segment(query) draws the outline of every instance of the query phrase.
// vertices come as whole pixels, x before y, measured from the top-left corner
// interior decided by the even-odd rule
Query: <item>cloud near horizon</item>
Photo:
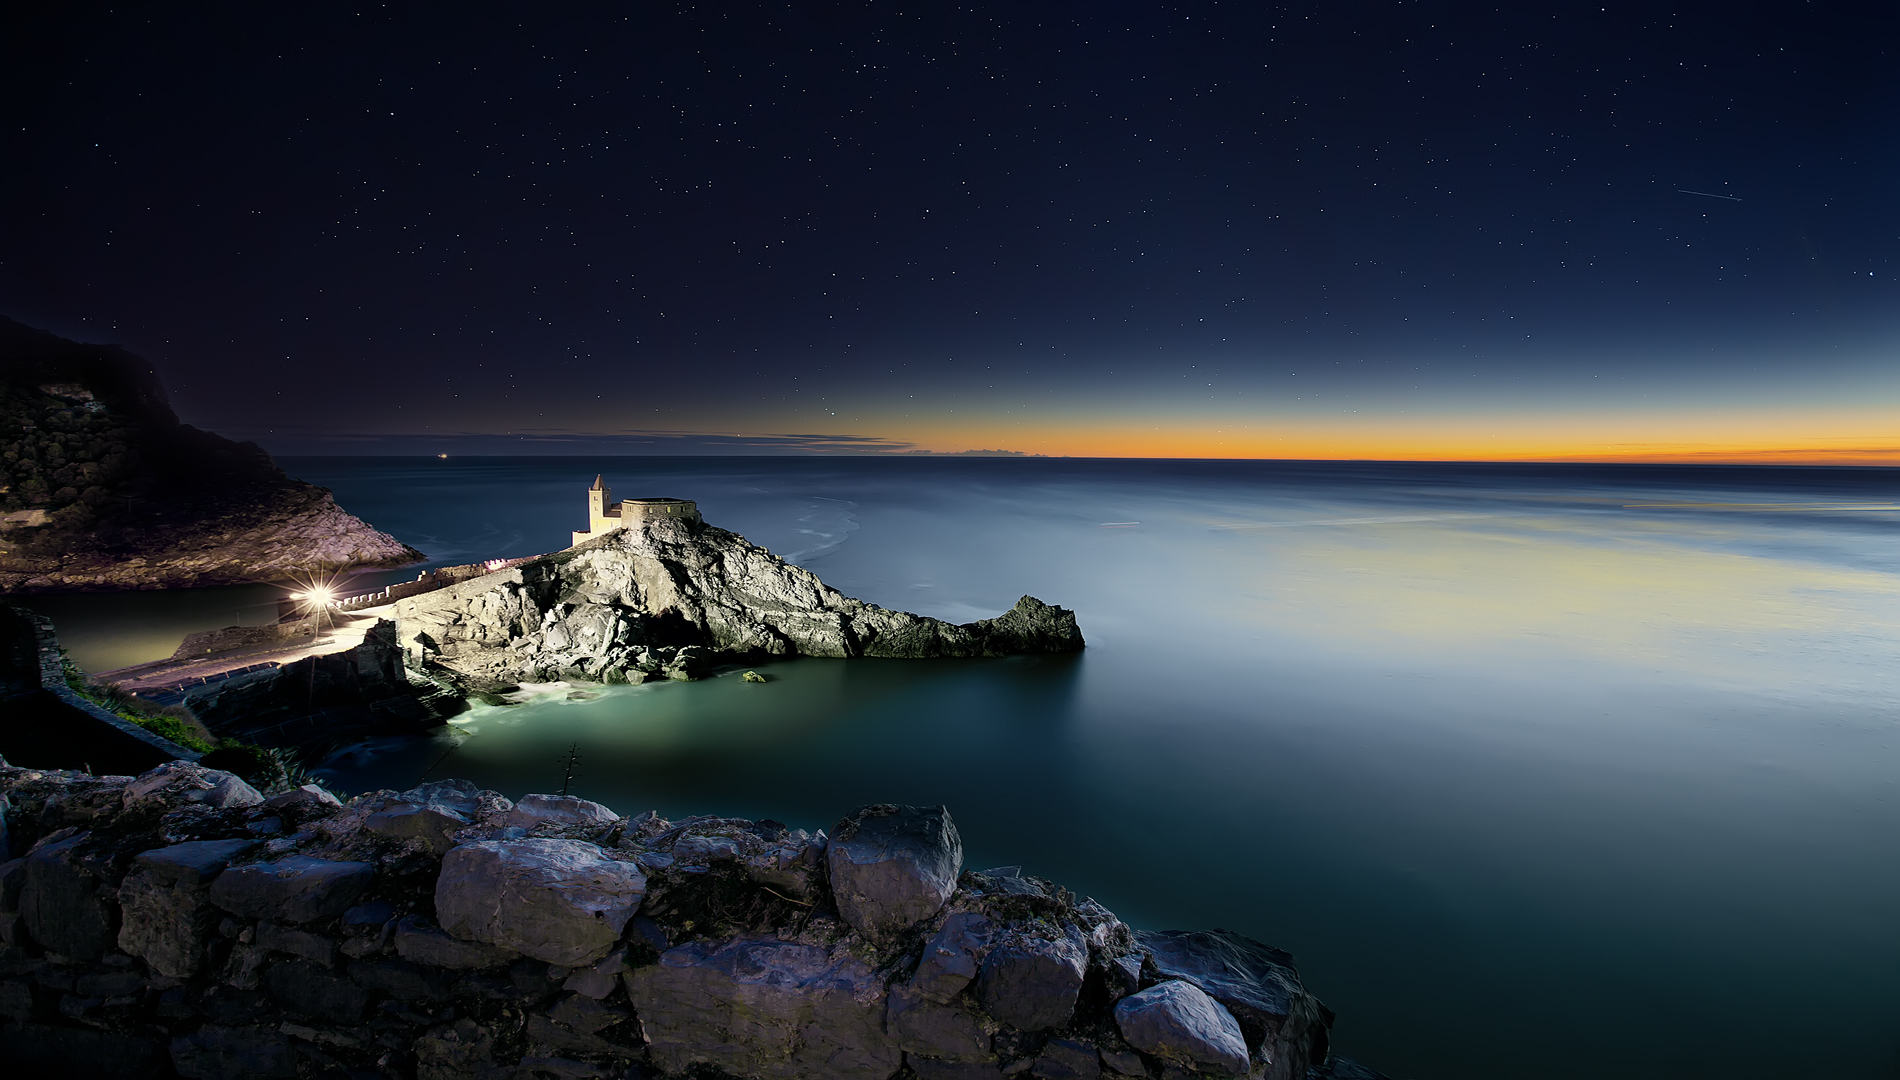
[[[498,433],[460,431],[396,433],[338,432],[312,428],[294,429],[223,429],[227,437],[252,441],[279,455],[478,454],[520,455],[590,453],[673,455],[704,455],[895,454],[928,453],[909,442],[872,436],[814,433],[605,432],[547,429]]]

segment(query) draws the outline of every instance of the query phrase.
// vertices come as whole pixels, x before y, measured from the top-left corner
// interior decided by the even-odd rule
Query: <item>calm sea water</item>
[[[768,816],[813,829],[866,800],[949,804],[976,866],[1018,863],[1094,896],[1138,926],[1229,927],[1296,952],[1309,985],[1338,1011],[1341,1050],[1400,1077],[1872,1077],[1900,1075],[1900,551],[1900,471],[1886,470],[1335,465],[1038,460],[620,459],[291,459],[291,473],[335,489],[344,506],[447,563],[557,549],[583,520],[583,487],[602,471],[618,494],[696,498],[706,517],[809,567],[850,596],[959,621],[998,614],[1025,592],[1076,610],[1091,647],[1081,656],[987,661],[794,661],[761,668],[771,679],[613,688],[588,702],[551,694],[514,709],[478,709],[441,740],[363,746],[330,764],[334,782],[351,791],[457,774],[513,794],[557,789],[569,745],[582,753],[574,790],[622,810]],[[83,664],[99,669],[167,653],[184,630],[225,624],[274,594],[258,587],[185,594],[44,599]]]

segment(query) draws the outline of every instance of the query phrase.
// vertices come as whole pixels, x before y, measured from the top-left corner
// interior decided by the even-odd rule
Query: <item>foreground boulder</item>
[[[885,1080],[899,1069],[902,1053],[884,1030],[883,981],[869,964],[846,953],[774,938],[743,937],[729,942],[693,942],[666,951],[656,963],[633,970],[626,979],[628,998],[640,1017],[655,1063],[668,1073],[683,1073],[695,1065],[710,1065],[740,1076],[770,1078],[831,1077],[840,1080]]]
[[[134,869],[121,883],[118,898],[125,917],[116,942],[122,951],[144,959],[153,972],[172,978],[187,978],[196,973],[221,912],[209,899],[209,885],[232,859],[257,845],[251,840],[222,840],[218,841],[193,841],[141,853],[133,859]]]
[[[1067,1025],[1083,985],[1090,950],[1080,928],[1073,925],[1058,927],[1033,926],[1011,932],[989,949],[976,982],[976,996],[989,1014],[1000,1021],[1026,1031],[1044,1031]]]
[[[1136,941],[1148,953],[1155,971],[1163,977],[1185,980],[1221,1003],[1239,1023],[1250,1051],[1273,1064],[1276,1075],[1295,1077],[1304,1063],[1292,1064],[1309,1044],[1320,1059],[1327,1051],[1326,1030],[1331,1026],[1322,1005],[1302,988],[1290,954],[1225,930],[1205,931],[1158,931],[1137,933]]]
[[[80,960],[98,960],[116,941],[116,912],[102,892],[111,884],[109,863],[92,855],[86,847],[89,832],[79,832],[33,851],[25,860],[20,908],[28,934],[51,951]]]
[[[962,865],[962,841],[945,807],[924,808],[891,804],[878,804],[862,808],[836,824],[829,847],[830,876],[835,901],[843,921],[869,938],[886,939],[936,914],[954,890]]]
[[[571,966],[598,961],[610,952],[646,893],[646,878],[635,863],[607,857],[598,846],[580,840],[530,839],[462,844],[445,856],[435,891],[436,914],[444,930],[456,937],[509,949],[549,963]]]
[[[363,893],[374,873],[374,867],[364,862],[324,860],[293,854],[279,860],[236,867],[221,873],[209,888],[208,897],[212,903],[236,916],[290,923],[322,922],[340,915]]]
[[[1302,987],[1288,955],[1228,931],[1135,933],[1101,905],[1015,867],[965,873],[957,829],[944,807],[863,806],[845,815],[832,837],[771,822],[708,816],[669,821],[652,812],[629,818],[573,797],[525,795],[517,802],[454,780],[362,795],[343,804],[306,789],[261,803],[212,806],[172,770],[135,779],[0,768],[0,820],[21,858],[0,864],[0,1061],[44,1074],[244,1080],[315,1075],[412,1075],[418,1080],[543,1080],[547,1078],[951,1080],[1247,1077],[1251,1080],[1381,1080],[1376,1074],[1323,1053],[1331,1016]],[[443,828],[390,828],[402,808],[427,808],[447,819]]]
[[[140,776],[124,788],[123,801],[126,808],[169,805],[182,801],[202,804],[214,808],[239,807],[263,803],[263,796],[242,779],[228,772],[180,761],[166,764]]]
[[[1120,1000],[1113,1013],[1119,1031],[1133,1048],[1168,1062],[1226,1077],[1244,1077],[1249,1069],[1249,1054],[1238,1023],[1220,1004],[1192,984],[1172,979]]]

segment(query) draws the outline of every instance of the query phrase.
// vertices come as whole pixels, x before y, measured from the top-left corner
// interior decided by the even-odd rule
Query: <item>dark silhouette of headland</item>
[[[192,587],[277,579],[356,566],[392,566],[420,560],[423,555],[339,508],[328,490],[290,478],[255,443],[233,441],[179,422],[152,364],[116,345],[82,344],[0,317],[0,593]]]

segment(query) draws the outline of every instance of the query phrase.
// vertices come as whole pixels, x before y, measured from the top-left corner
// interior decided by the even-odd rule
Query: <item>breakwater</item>
[[[580,798],[529,794],[515,801],[456,780],[338,800],[313,785],[266,796],[232,775],[177,761],[132,778],[0,766],[0,942],[0,1054],[26,1068],[74,1075],[253,1079],[334,1073],[449,1078],[715,1077],[958,1080],[994,1077],[1354,1077],[1375,1075],[1326,1054],[1332,1015],[1303,987],[1287,953],[1225,931],[1135,931],[1096,902],[1014,867],[969,872],[948,810],[883,804],[852,809],[827,830],[806,831],[768,820],[623,814]]]

